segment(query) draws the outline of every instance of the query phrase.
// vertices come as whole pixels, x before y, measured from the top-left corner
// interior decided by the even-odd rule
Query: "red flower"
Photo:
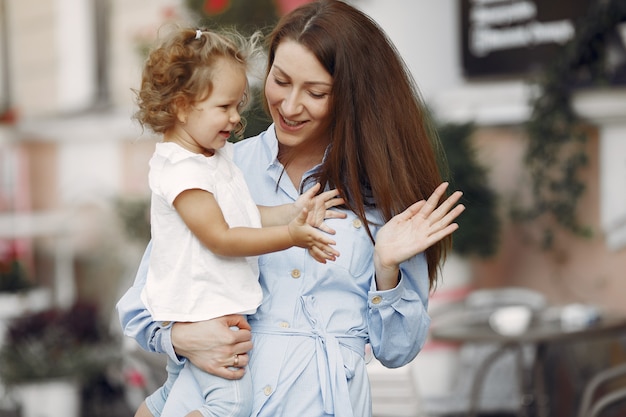
[[[204,10],[206,14],[210,16],[220,14],[224,12],[230,5],[230,0],[206,0],[204,4]]]
[[[129,384],[134,387],[139,387],[141,388],[146,386],[146,381],[144,375],[139,371],[135,369],[131,369],[126,372],[125,376]]]
[[[16,109],[14,108],[8,108],[3,111],[0,108],[0,124],[4,123],[5,124],[15,124],[17,121],[18,117],[18,113]]]

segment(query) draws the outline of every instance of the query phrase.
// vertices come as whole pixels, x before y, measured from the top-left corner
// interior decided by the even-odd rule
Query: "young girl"
[[[257,207],[251,197],[241,172],[232,161],[233,147],[228,141],[231,133],[242,135],[244,125],[239,112],[247,102],[247,62],[258,50],[256,36],[247,39],[233,33],[227,35],[192,29],[175,30],[149,55],[143,71],[141,87],[136,93],[139,109],[134,116],[142,125],[163,136],[150,161],[149,183],[152,192],[151,207],[152,255],[141,299],[155,320],[166,326],[169,322],[196,322],[231,314],[253,314],[261,302],[262,293],[258,280],[257,255],[286,249],[292,246],[307,248],[317,261],[334,260],[339,253],[330,246],[335,243],[327,235],[307,224],[307,220],[332,233],[323,223],[325,217],[342,217],[325,209],[344,202],[331,190],[315,198],[319,185],[304,193],[295,203],[269,208]],[[200,409],[190,412],[187,416],[250,416],[252,395],[250,378],[229,380],[214,376],[192,366],[192,373],[202,388],[204,403]],[[155,417],[160,414],[171,387],[182,366],[170,359],[167,366],[168,380],[159,390],[146,399],[145,405]],[[239,367],[239,357],[234,355],[232,366]]]

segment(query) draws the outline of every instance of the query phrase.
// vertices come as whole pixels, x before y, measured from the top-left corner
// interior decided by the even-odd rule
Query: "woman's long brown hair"
[[[336,0],[321,0],[304,5],[282,18],[269,37],[268,72],[272,65],[278,45],[285,39],[294,40],[310,50],[333,78],[333,83],[330,106],[330,148],[320,170],[315,179],[325,185],[337,188],[345,198],[347,207],[358,215],[366,226],[365,215],[366,206],[375,206],[387,221],[415,202],[427,198],[442,181],[438,163],[438,141],[417,87],[403,60],[383,31],[371,18],[344,2]],[[430,287],[434,287],[439,263],[449,248],[451,239],[447,238],[426,250]]]

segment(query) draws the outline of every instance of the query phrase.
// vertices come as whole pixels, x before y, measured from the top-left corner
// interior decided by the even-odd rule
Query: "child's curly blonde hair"
[[[258,32],[247,38],[233,30],[209,31],[192,28],[181,28],[177,26],[166,34],[156,48],[152,49],[144,64],[140,90],[133,89],[138,109],[133,116],[144,128],[148,128],[154,132],[162,134],[173,128],[177,120],[177,111],[186,108],[206,99],[213,90],[212,75],[216,61],[221,58],[230,59],[234,64],[239,65],[248,73],[252,61],[263,54],[260,42],[262,35]],[[245,120],[243,116],[233,132],[238,139],[242,136],[245,128]],[[240,111],[244,110],[249,101],[249,88],[247,85]]]

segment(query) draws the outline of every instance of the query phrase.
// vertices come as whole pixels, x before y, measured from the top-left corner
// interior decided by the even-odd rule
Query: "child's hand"
[[[328,260],[334,261],[339,254],[331,245],[336,245],[335,241],[331,239],[324,233],[308,224],[307,225],[308,210],[304,207],[297,217],[288,224],[288,229],[295,246],[307,248],[312,257],[320,263],[324,263]]]
[[[337,190],[332,190],[316,195],[320,188],[320,184],[318,183],[312,187],[301,195],[294,203],[294,207],[297,211],[297,215],[301,213],[302,209],[307,209],[308,213],[306,221],[308,224],[330,234],[334,234],[336,232],[323,221],[329,218],[346,218],[346,214],[335,210],[328,210],[331,208],[345,203],[344,199],[340,197]]]

